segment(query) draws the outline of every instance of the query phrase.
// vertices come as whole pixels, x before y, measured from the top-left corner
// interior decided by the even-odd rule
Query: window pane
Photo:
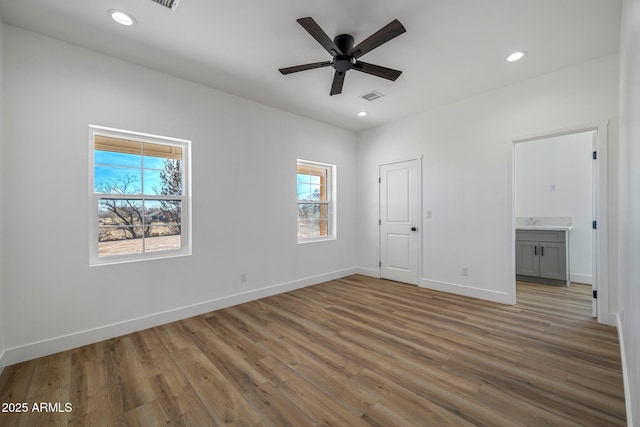
[[[177,250],[181,248],[181,212],[182,202],[177,200],[175,201],[146,200],[144,204],[145,208],[145,223],[149,224],[147,236],[145,240],[145,252],[153,252],[167,250]]]
[[[145,162],[151,161],[152,158],[167,159],[182,160],[182,149],[179,147],[171,145],[158,144],[150,143],[143,143],[143,150],[145,158]],[[147,165],[144,167],[151,167],[153,166]]]
[[[142,200],[129,199],[125,200],[100,199],[98,209],[99,209],[98,222],[98,226],[104,226],[119,227],[123,226],[127,227],[140,226],[143,224]],[[140,237],[143,235],[139,234],[131,237]]]
[[[94,190],[96,193],[113,194],[140,194],[142,189],[142,182],[141,171],[137,169],[116,167],[104,166],[94,166]]]
[[[162,159],[162,170],[147,171],[152,179],[155,172],[155,181],[152,182],[153,187],[146,190],[145,194],[178,195],[183,195],[182,182],[183,178],[182,173],[182,162],[178,160],[168,159]]]
[[[143,170],[144,182],[144,190],[143,194],[148,195],[154,195],[161,194],[162,187],[161,172],[157,170]]]
[[[298,220],[298,238],[306,238],[327,237],[327,228],[328,222],[325,220],[312,219],[310,220]]]
[[[143,252],[143,240],[141,237],[133,238],[130,236],[142,236],[142,227],[99,227],[98,256],[103,257],[119,255],[134,254]]]
[[[167,235],[163,236],[149,237],[145,238],[145,252],[156,252],[170,250],[177,250],[181,249],[181,235]]]
[[[181,224],[181,201],[177,200],[166,201],[164,200],[146,200],[144,203],[144,219],[146,224],[168,227],[172,227]],[[174,232],[168,234],[176,234],[175,230]]]
[[[302,203],[298,205],[298,237],[302,238],[323,237],[328,235],[328,208],[327,204],[306,204]]]
[[[320,167],[310,167],[309,169],[309,173],[311,176],[318,177],[318,181],[321,177],[326,178],[327,170],[326,168]]]
[[[141,167],[141,156],[136,154],[132,154],[115,152],[110,151],[94,150],[94,164],[117,166],[124,167]]]
[[[155,157],[148,156],[144,156],[143,161],[143,167],[146,169],[156,169],[160,170],[164,168],[164,162],[166,159]]]
[[[312,200],[316,201],[321,200],[321,194],[320,185],[315,184],[311,184],[310,187],[311,194],[310,195],[310,199],[308,200]]]
[[[138,141],[102,135],[95,135],[94,142],[94,146],[95,150],[109,152],[131,154],[140,156],[142,153],[142,143]]]
[[[309,183],[310,181],[310,177],[308,174],[304,174],[300,173],[300,169],[301,167],[298,168],[297,181],[299,183]]]
[[[115,141],[119,141],[117,145],[109,144],[101,144],[96,141],[95,149],[93,153],[93,160],[95,164],[106,165],[129,167],[142,167],[142,158],[140,148],[141,146],[139,142],[120,140]]]
[[[297,197],[298,201],[311,200],[311,188],[309,183],[298,183],[297,193]]]

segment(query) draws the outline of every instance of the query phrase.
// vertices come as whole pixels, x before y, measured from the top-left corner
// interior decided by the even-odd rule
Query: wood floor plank
[[[253,425],[259,421],[260,417],[252,408],[248,406],[244,398],[224,376],[220,371],[197,347],[193,346],[174,352],[172,356],[182,373],[196,392],[214,420],[219,425],[227,424],[238,425]]]
[[[615,329],[592,320],[590,286],[577,284],[561,287],[517,282],[518,305],[510,306],[438,292],[404,284],[354,275],[190,318],[8,367],[0,376],[0,402],[71,404],[72,411],[0,413],[0,426],[196,426],[239,425],[256,427],[328,425],[413,426],[436,425],[536,426],[622,426],[626,424],[619,343]]]
[[[334,402],[333,397],[324,393],[314,385],[309,383],[292,369],[274,357],[267,357],[260,362],[268,371],[272,379],[271,381],[281,393],[293,402],[309,416],[313,421],[314,425],[341,426],[351,426],[355,427],[368,425],[357,415],[353,414]]]

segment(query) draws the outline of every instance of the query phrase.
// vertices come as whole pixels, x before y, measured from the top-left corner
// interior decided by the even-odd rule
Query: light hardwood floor
[[[0,378],[0,402],[27,402],[30,411],[23,414],[0,413],[0,426],[73,425],[100,426],[153,426],[166,425],[209,426],[229,424],[243,426],[437,426],[441,425],[530,426],[625,426],[625,413],[619,349],[615,328],[600,325],[590,318],[590,287],[583,285],[563,287],[518,283],[518,305],[508,306],[426,290],[418,287],[359,276],[352,276],[180,321],[5,368]],[[31,410],[37,402],[72,404],[71,412],[42,413]]]

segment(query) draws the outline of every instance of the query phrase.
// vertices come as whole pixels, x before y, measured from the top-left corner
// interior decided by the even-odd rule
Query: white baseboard
[[[0,353],[0,373],[1,375],[3,371],[5,366],[7,365],[6,361],[4,359],[5,352],[3,349]]]
[[[380,272],[378,269],[374,269],[362,267],[357,267],[357,274],[363,275],[369,277],[376,278],[380,279]]]
[[[634,426],[633,419],[633,409],[631,393],[629,382],[625,347],[624,334],[619,313],[615,313],[615,318],[616,320],[615,325],[617,329],[621,356],[621,361],[623,381],[625,400],[627,423],[628,426]]]
[[[168,323],[195,316],[228,307],[332,280],[358,273],[358,268],[353,267],[346,269],[269,286],[259,289],[236,294],[158,313],[129,320],[31,343],[11,348],[5,349],[0,358],[0,367],[6,366],[105,340]]]
[[[422,278],[420,281],[420,286],[430,289],[449,293],[464,296],[481,299],[504,304],[512,305],[512,298],[505,292],[492,291],[471,286],[465,285],[432,280]]]
[[[592,279],[592,275],[585,274],[571,273],[570,276],[570,281],[573,282],[587,284],[591,284],[593,283]]]

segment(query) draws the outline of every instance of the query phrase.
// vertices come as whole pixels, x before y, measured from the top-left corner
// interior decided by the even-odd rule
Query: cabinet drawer
[[[516,241],[530,241],[553,242],[557,242],[561,243],[565,242],[565,231],[541,230],[516,230]]]

